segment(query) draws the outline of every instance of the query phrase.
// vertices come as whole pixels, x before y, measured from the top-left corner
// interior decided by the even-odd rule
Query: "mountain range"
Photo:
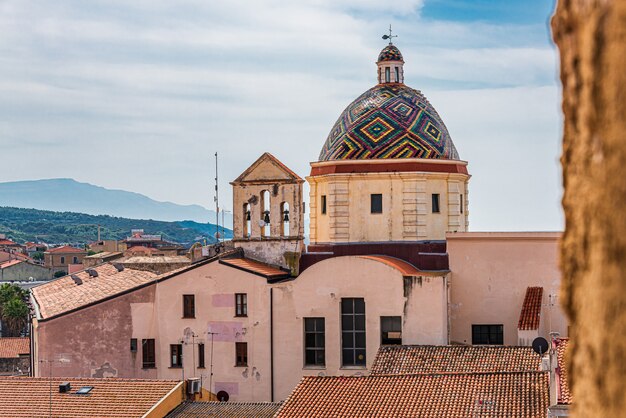
[[[188,220],[200,223],[215,222],[215,212],[199,205],[182,205],[169,202],[160,202],[138,193],[121,190],[108,189],[87,183],[82,183],[72,179],[60,178],[58,179],[49,179],[7,182],[0,183],[0,206],[37,209],[61,212],[69,211],[93,215],[105,215],[135,219],[149,219],[172,222]],[[232,227],[232,215],[227,213],[224,218],[226,227]]]

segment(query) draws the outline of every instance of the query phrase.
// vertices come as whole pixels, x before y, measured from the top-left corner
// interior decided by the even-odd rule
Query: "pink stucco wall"
[[[519,345],[517,326],[526,290],[530,286],[540,286],[544,288],[539,335],[547,338],[550,331],[557,331],[563,336],[567,336],[567,320],[561,308],[559,293],[561,274],[558,267],[558,240],[561,233],[547,232],[518,232],[514,233],[496,232],[486,233],[473,232],[447,234],[447,242],[451,274],[450,283],[450,298],[451,342],[471,344],[471,324],[504,324],[504,344],[509,345]]]

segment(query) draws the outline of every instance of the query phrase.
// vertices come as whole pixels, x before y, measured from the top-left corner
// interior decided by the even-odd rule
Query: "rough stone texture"
[[[572,350],[569,362],[573,387],[574,417],[623,416],[626,405],[624,382],[626,373],[626,282],[624,275],[626,268],[626,182],[625,176],[626,146],[626,2],[622,0],[561,0],[558,4],[552,23],[554,38],[560,50],[561,78],[563,85],[564,139],[562,160],[565,191],[563,202],[566,223],[561,252],[561,266],[564,274],[563,289],[566,309],[572,321]]]

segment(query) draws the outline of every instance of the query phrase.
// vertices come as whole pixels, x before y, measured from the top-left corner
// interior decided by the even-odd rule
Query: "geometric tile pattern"
[[[349,105],[343,112],[331,130],[319,156],[319,161],[354,159],[384,159],[407,158],[448,159],[458,160],[459,156],[445,125],[436,111],[421,92],[401,84],[380,84],[368,90]]]
[[[402,55],[397,47],[391,44],[383,49],[380,53],[377,62],[387,61],[403,61]]]

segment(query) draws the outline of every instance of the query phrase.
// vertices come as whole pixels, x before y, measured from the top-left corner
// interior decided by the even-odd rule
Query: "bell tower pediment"
[[[304,180],[287,167],[271,154],[266,152],[258,159],[235,180],[230,184],[235,185],[243,183],[282,183],[286,182],[290,183],[294,182],[303,184]]]

